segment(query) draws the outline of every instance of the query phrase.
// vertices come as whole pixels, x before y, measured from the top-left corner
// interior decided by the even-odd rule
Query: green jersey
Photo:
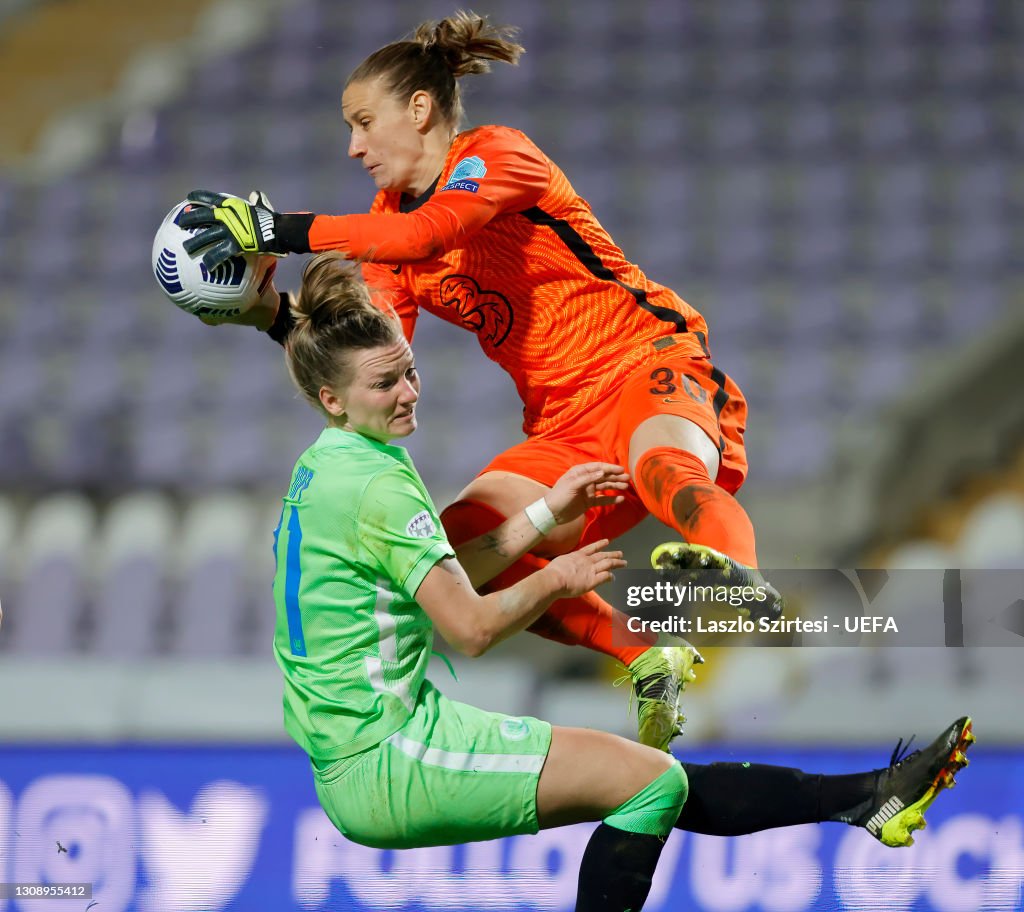
[[[321,760],[342,759],[380,742],[398,730],[413,715],[433,643],[433,624],[413,596],[429,570],[441,559],[455,555],[444,534],[434,506],[405,449],[383,444],[350,431],[328,427],[296,463],[275,536],[276,571],[273,588],[277,615],[274,650],[285,679],[284,714],[286,730],[310,756]]]

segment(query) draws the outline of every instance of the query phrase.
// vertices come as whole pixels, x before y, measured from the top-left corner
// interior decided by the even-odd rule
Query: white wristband
[[[543,497],[538,500],[525,507],[525,512],[529,520],[542,535],[546,535],[554,529],[558,523]]]

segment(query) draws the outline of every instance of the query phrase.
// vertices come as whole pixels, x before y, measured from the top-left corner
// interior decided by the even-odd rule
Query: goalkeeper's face
[[[420,392],[420,380],[415,367],[413,352],[403,337],[397,342],[368,349],[359,349],[348,353],[346,371],[349,382],[333,390],[325,386],[321,391],[321,401],[331,417],[331,424],[356,432],[384,443],[410,435],[417,427],[415,408]]]
[[[424,92],[415,93],[408,103],[404,103],[388,91],[381,78],[350,83],[345,89],[342,99],[343,117],[351,132],[348,153],[349,157],[359,160],[376,185],[377,189],[419,195],[429,187],[443,164],[444,154],[438,162],[435,138],[429,103]]]

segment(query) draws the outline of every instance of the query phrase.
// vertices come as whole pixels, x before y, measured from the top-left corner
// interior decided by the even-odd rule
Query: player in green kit
[[[285,678],[285,727],[311,758],[318,797],[332,822],[348,838],[369,846],[403,848],[483,840],[583,821],[599,821],[581,862],[576,912],[641,910],[664,842],[673,827],[727,836],[783,825],[831,820],[862,826],[887,845],[908,845],[924,811],[966,762],[964,751],[973,739],[969,718],[957,720],[926,749],[893,759],[888,768],[840,776],[825,776],[758,764],[682,764],[662,751],[598,731],[553,726],[535,718],[506,716],[448,700],[424,677],[436,629],[456,648],[473,657],[532,623],[557,598],[577,596],[608,580],[625,561],[602,540],[558,558],[509,588],[480,596],[475,590],[535,545],[552,523],[570,520],[603,499],[616,500],[628,480],[619,466],[592,462],[571,469],[537,502],[456,551],[447,543],[434,507],[405,450],[390,443],[415,431],[419,379],[399,322],[372,305],[367,290],[338,254],[323,254],[309,261],[285,349],[291,377],[309,401],[325,415],[328,427],[297,461],[275,536],[277,625],[274,648]]]
[[[441,530],[437,512],[405,451],[389,443],[415,430],[419,380],[399,323],[372,306],[362,283],[351,278],[337,255],[311,261],[297,308],[299,322],[287,345],[289,371],[301,391],[325,413],[329,426],[297,462],[276,535],[276,655],[285,677],[285,727],[312,758],[318,795],[331,821],[348,837],[365,845],[402,848],[490,839],[583,820],[603,820],[582,862],[578,910],[642,908],[664,839],[678,819],[687,793],[683,768],[666,753],[601,732],[553,727],[537,719],[508,717],[447,700],[425,677],[435,627],[458,649],[474,656],[534,621],[555,598],[587,592],[625,564],[619,552],[604,552],[605,541],[562,557],[510,588],[481,597],[473,588],[539,540],[547,515],[522,513],[474,542],[461,546],[459,562]],[[615,498],[626,481],[619,466],[590,464],[571,470],[546,498],[544,509],[556,518],[579,515],[599,497]]]

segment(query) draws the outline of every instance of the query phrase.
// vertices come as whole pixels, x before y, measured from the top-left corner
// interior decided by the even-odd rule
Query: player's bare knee
[[[665,450],[666,459],[671,448],[693,454],[703,462],[712,480],[716,478],[720,465],[721,456],[717,444],[701,426],[687,419],[672,415],[659,415],[642,422],[634,431],[630,439],[628,457],[630,472],[635,475],[638,463],[652,450]]]
[[[611,746],[618,758],[617,766],[624,780],[621,784],[630,794],[636,794],[656,780],[672,767],[679,764],[672,755],[652,747],[618,736],[612,735],[613,742]]]

